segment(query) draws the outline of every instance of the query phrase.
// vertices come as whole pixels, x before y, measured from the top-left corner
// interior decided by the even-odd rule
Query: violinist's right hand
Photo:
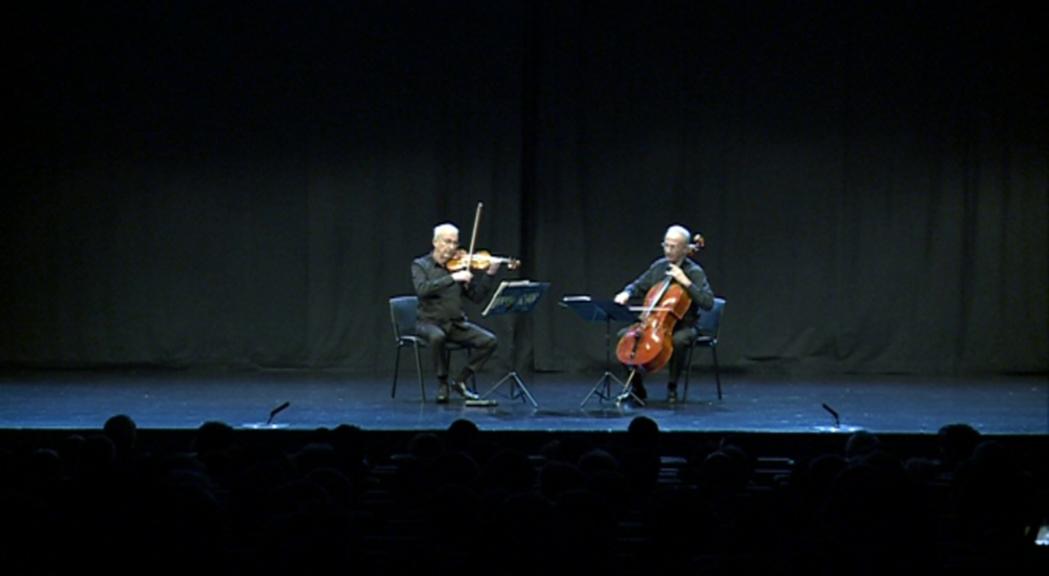
[[[465,269],[454,272],[450,275],[456,282],[460,282],[467,283],[471,281],[473,276],[469,269]]]
[[[622,291],[615,296],[614,299],[615,302],[620,305],[625,305],[628,301],[630,297],[630,293],[626,291]]]

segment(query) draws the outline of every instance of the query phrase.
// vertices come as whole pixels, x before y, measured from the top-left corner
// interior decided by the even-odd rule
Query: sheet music
[[[514,304],[517,300],[518,296],[512,293],[514,288],[525,287],[541,287],[542,283],[536,283],[529,280],[515,280],[513,281],[502,281],[499,285],[488,304],[482,312],[482,317],[486,317],[493,308],[497,308]],[[523,304],[528,305],[532,304],[542,296],[542,292],[537,292],[527,299]]]
[[[644,307],[627,307],[610,300],[594,299],[591,295],[578,294],[561,297],[561,306],[572,309],[586,320],[593,321],[614,319],[621,322],[632,322],[636,320],[636,315],[629,313],[644,310]]]

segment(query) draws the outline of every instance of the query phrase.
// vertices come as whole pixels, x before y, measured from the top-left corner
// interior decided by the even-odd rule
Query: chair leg
[[[476,374],[471,373],[470,378],[470,388],[473,393],[478,393],[476,382]],[[466,361],[468,365],[471,358],[472,352],[470,348],[466,348],[466,355],[467,357]]]
[[[691,368],[693,351],[695,345],[693,344],[689,346],[686,358],[686,373],[681,401],[683,404],[687,402],[687,397]]]
[[[454,388],[455,383],[453,374],[454,374],[451,370],[451,352],[446,348],[443,354],[443,359],[444,365],[449,371],[447,377],[450,381],[451,386]]]
[[[395,358],[395,367],[394,371],[392,387],[391,392],[391,398],[395,398],[396,391],[398,378],[399,368],[399,360],[402,346],[399,343],[398,345]]]
[[[417,371],[417,375],[420,388],[421,396],[423,402],[426,402],[426,397],[425,386],[422,374],[421,362],[418,344],[413,343],[414,354]]]
[[[719,367],[717,355],[717,347],[715,343],[711,348],[713,357],[717,390],[717,395],[719,400],[723,399],[722,398],[722,389],[720,380]]]

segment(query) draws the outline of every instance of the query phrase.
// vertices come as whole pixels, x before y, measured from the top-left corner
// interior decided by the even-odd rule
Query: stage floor
[[[391,374],[362,375],[336,372],[268,371],[141,370],[97,371],[16,371],[0,375],[0,429],[98,429],[112,414],[129,414],[141,428],[191,429],[210,419],[250,428],[266,422],[271,410],[286,401],[291,405],[273,419],[283,429],[313,429],[347,423],[369,430],[439,430],[459,418],[469,418],[483,430],[522,431],[623,431],[639,413],[655,419],[663,431],[790,433],[843,432],[861,428],[875,433],[931,434],[944,424],[966,422],[985,434],[1049,435],[1049,383],[1044,375],[1017,377],[820,376],[816,377],[722,374],[724,398],[717,401],[712,374],[694,372],[687,403],[669,407],[665,402],[664,380],[653,376],[648,386],[652,400],[647,407],[622,406],[594,397],[580,406],[600,375],[522,374],[526,387],[538,403],[538,408],[519,398],[509,398],[510,384],[504,384],[490,396],[499,402],[496,407],[467,407],[455,397],[447,406],[434,404],[435,383],[428,384],[428,402],[422,403],[414,372],[402,374],[396,399],[390,397]],[[484,373],[477,384],[482,393],[489,391],[501,375]],[[824,403],[840,415],[840,427],[823,407]]]

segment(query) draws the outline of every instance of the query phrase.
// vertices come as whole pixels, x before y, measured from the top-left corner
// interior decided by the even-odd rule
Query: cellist
[[[684,367],[685,351],[688,345],[696,336],[696,324],[699,309],[710,310],[714,303],[714,296],[705,272],[701,266],[688,257],[692,248],[690,241],[692,237],[688,229],[679,225],[672,225],[667,229],[662,244],[664,257],[657,259],[639,276],[613,298],[617,303],[624,305],[634,296],[644,297],[651,287],[665,280],[668,276],[685,288],[691,298],[692,304],[683,318],[674,326],[673,341],[673,351],[669,363],[667,390],[667,402],[674,405],[677,401],[677,381]],[[631,381],[634,393],[643,400],[648,397],[639,370]],[[618,333],[621,338],[631,327],[626,327]]]

